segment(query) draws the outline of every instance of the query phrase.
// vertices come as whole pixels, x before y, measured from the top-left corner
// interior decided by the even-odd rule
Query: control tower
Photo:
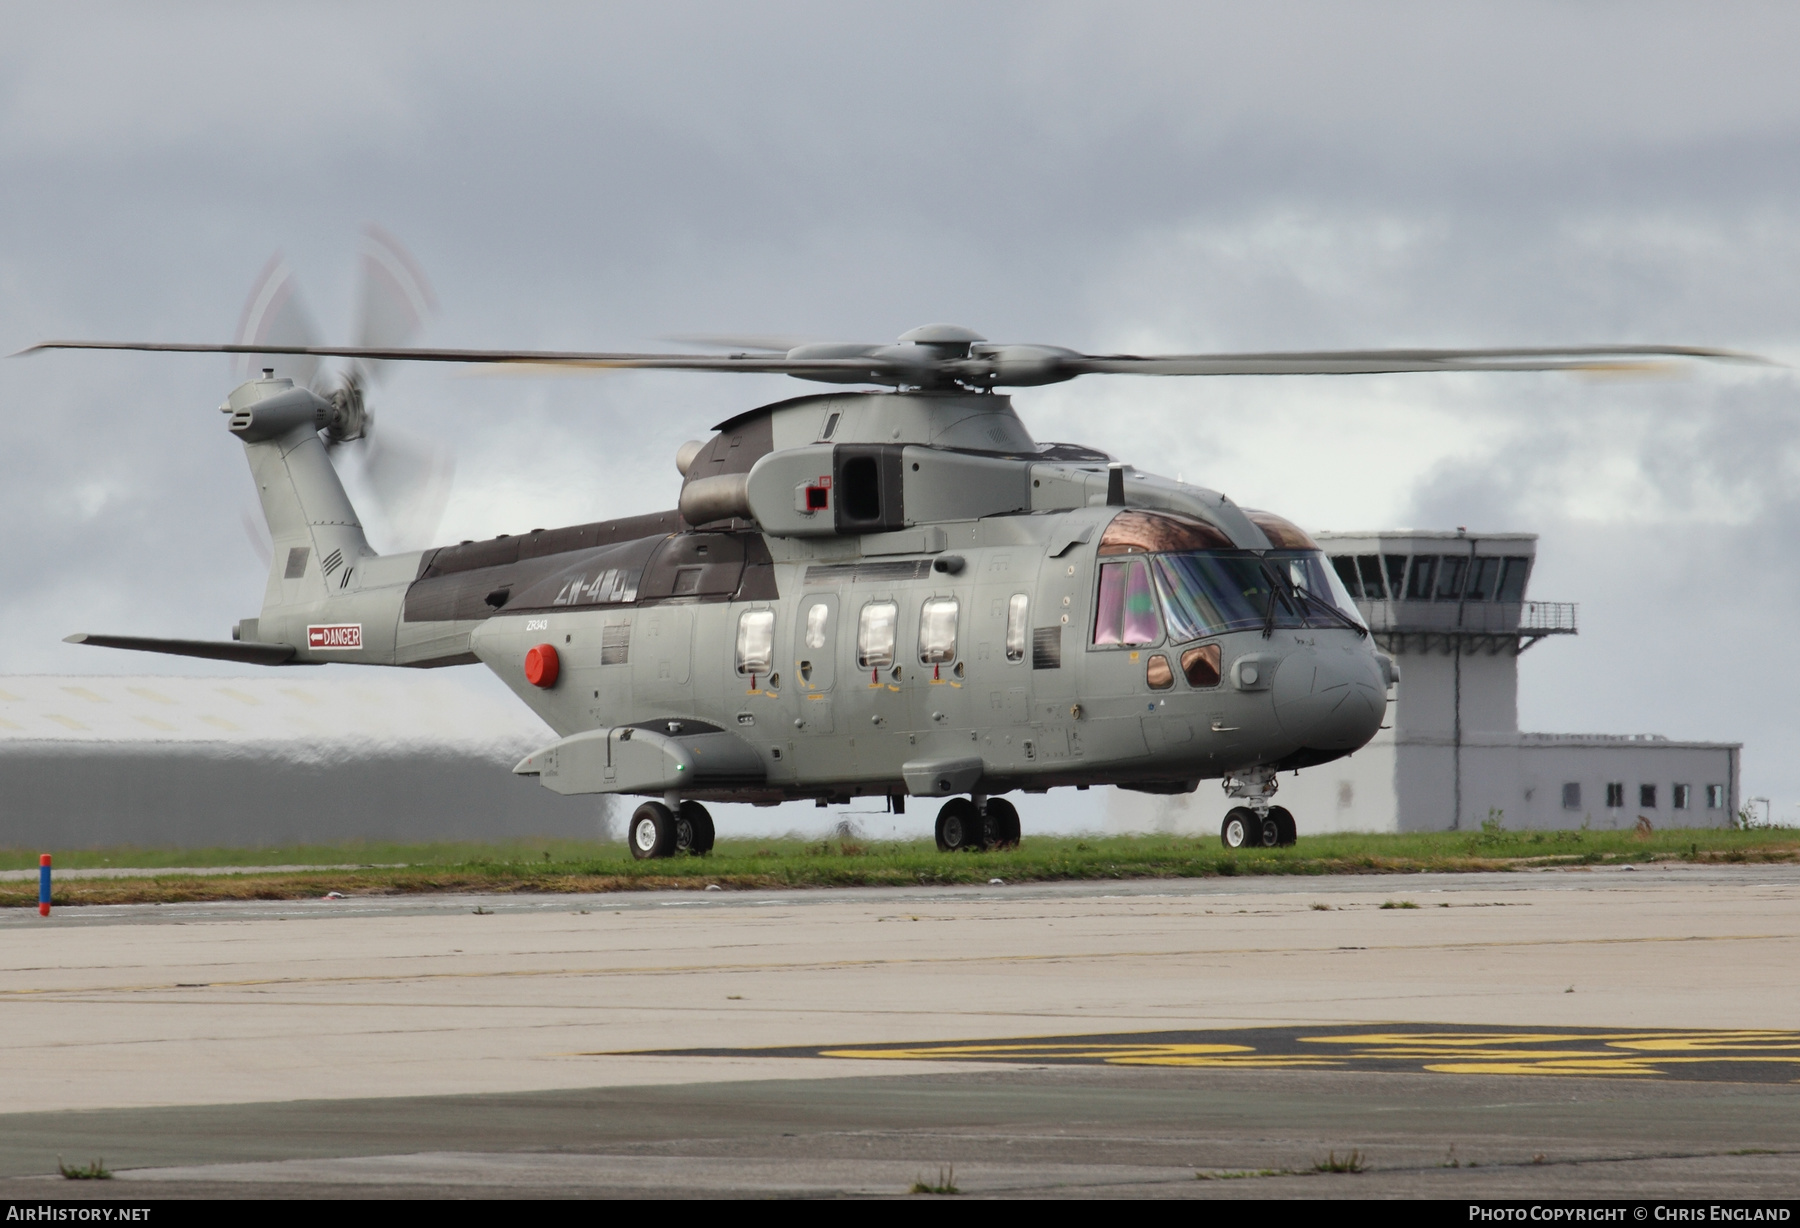
[[[1494,818],[1510,829],[1635,827],[1641,818],[1655,826],[1724,826],[1737,811],[1740,743],[1678,742],[1653,734],[1552,734],[1521,732],[1518,723],[1519,656],[1547,638],[1577,634],[1578,612],[1575,604],[1527,599],[1537,542],[1535,534],[1394,530],[1314,535],[1357,605],[1377,645],[1400,665],[1385,725],[1370,744],[1350,757],[1280,777],[1279,802],[1293,811],[1301,834],[1342,830],[1389,831],[1474,830]],[[1107,827],[1117,830],[1215,830],[1229,804],[1205,784],[1194,794],[1152,799],[1117,791],[1107,810]]]

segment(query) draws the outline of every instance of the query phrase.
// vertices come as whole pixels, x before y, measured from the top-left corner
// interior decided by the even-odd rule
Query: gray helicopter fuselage
[[[384,557],[370,549],[323,452],[309,395],[275,379],[240,387],[226,407],[249,453],[277,550],[262,613],[236,631],[245,651],[290,648],[294,665],[328,661],[425,667],[484,662],[563,738],[517,768],[557,790],[745,800],[997,792],[1112,783],[1161,793],[1191,790],[1202,779],[1308,766],[1355,751],[1379,728],[1393,674],[1343,600],[1268,606],[1269,618],[1177,625],[1158,532],[1271,572],[1294,566],[1322,593],[1329,574],[1314,545],[1280,517],[1243,510],[1217,492],[1134,471],[1087,447],[1036,444],[1002,395],[858,393],[800,397],[726,421],[710,442],[685,448],[679,510]]]

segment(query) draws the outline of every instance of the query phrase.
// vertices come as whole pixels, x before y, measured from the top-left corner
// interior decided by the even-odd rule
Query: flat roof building
[[[1385,831],[1475,830],[1492,819],[1511,829],[1602,827],[1727,825],[1738,810],[1740,743],[1674,741],[1654,734],[1563,734],[1522,732],[1518,726],[1518,657],[1545,638],[1577,634],[1578,610],[1573,603],[1529,600],[1526,593],[1538,541],[1535,534],[1392,530],[1372,533],[1315,533],[1377,642],[1401,667],[1385,725],[1370,744],[1347,758],[1281,777],[1278,802],[1293,812],[1301,834],[1342,830]],[[1202,830],[1216,827],[1231,804],[1204,785],[1197,793],[1166,798],[1116,791],[1108,807],[1108,827],[1117,830]]]

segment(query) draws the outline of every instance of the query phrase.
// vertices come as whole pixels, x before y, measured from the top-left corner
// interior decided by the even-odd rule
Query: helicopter
[[[399,345],[416,321],[373,311],[357,346],[277,345],[265,333],[233,345],[51,340],[24,350],[99,349],[231,354],[263,365],[218,407],[245,450],[273,547],[262,607],[219,642],[80,633],[67,642],[280,667],[338,662],[416,668],[485,664],[559,736],[512,768],[559,793],[640,796],[626,838],[637,859],[710,852],[717,832],[706,802],[838,804],[855,798],[940,799],[934,838],[943,852],[1017,847],[1023,821],[1007,794],[1109,785],[1155,794],[1186,793],[1217,779],[1231,802],[1220,833],[1226,848],[1295,844],[1298,822],[1275,798],[1279,773],[1328,763],[1364,747],[1380,727],[1400,671],[1376,646],[1344,584],[1309,534],[1279,514],[1240,506],[1223,492],[1141,471],[1094,447],[1034,440],[1009,393],[1089,375],[1221,376],[1616,370],[1677,360],[1757,361],[1736,351],[1669,345],[1157,355],[1089,354],[1050,345],[997,344],[960,325],[928,324],[885,344],[734,342],[715,354],[446,349]],[[373,436],[364,390],[381,364],[398,361],[777,374],[841,387],[750,408],[677,450],[677,506],[643,515],[384,555],[372,549],[329,453]],[[351,360],[335,386],[311,387],[323,357]]]

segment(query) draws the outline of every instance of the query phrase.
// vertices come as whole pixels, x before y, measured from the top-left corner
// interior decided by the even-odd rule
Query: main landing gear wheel
[[[628,839],[633,857],[640,860],[667,857],[675,851],[677,822],[675,814],[662,802],[648,801],[639,806],[632,817],[628,831]]]
[[[1016,808],[1004,798],[992,797],[987,800],[983,813],[985,846],[994,849],[1014,849],[1018,847],[1022,836],[1020,819]]]
[[[715,828],[709,812],[701,803],[691,800],[682,802],[676,814],[676,828],[675,851],[701,856],[711,853],[715,840]]]
[[[1283,847],[1294,846],[1297,842],[1297,827],[1293,814],[1284,807],[1272,806],[1269,812],[1269,819],[1275,823],[1277,831],[1277,845]]]
[[[971,799],[956,797],[945,802],[938,812],[935,828],[937,847],[941,852],[953,852],[979,850],[983,847],[983,817]]]
[[[1226,815],[1221,828],[1222,843],[1228,850],[1263,845],[1263,823],[1253,810],[1246,807],[1234,807]]]

